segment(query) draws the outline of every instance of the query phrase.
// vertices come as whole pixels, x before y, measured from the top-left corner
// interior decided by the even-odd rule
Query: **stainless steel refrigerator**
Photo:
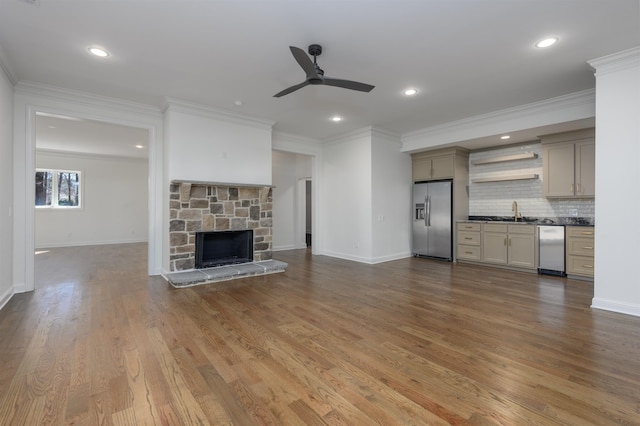
[[[412,241],[413,255],[443,259],[452,261],[452,180],[420,183],[413,184],[413,224]]]

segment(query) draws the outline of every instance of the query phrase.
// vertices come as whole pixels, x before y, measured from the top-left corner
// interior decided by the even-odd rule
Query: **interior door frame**
[[[14,262],[14,292],[19,293],[35,290],[34,268],[35,264],[35,195],[33,189],[35,185],[35,157],[36,139],[35,116],[39,112],[69,116],[146,129],[149,135],[148,182],[148,275],[157,275],[161,273],[163,256],[162,252],[163,236],[164,210],[162,140],[162,115],[158,109],[100,98],[89,95],[70,94],[49,88],[29,87],[24,90],[17,86],[14,101]]]

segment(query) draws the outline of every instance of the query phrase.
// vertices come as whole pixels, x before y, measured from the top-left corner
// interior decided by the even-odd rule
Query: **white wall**
[[[365,130],[325,144],[323,165],[324,187],[322,207],[325,223],[323,254],[368,263],[372,262],[372,164],[371,131]]]
[[[372,262],[377,263],[411,256],[410,238],[411,220],[410,208],[412,183],[411,170],[411,158],[409,154],[400,152],[400,138],[374,130],[372,134],[372,186],[373,190],[371,216],[373,241]]]
[[[290,153],[276,150],[272,152],[273,176],[273,247],[273,251],[305,248],[304,224],[301,210],[306,192],[301,191],[300,181],[311,177],[311,157],[304,155]]]
[[[324,191],[322,197],[322,208],[325,228],[323,254],[368,263],[377,263],[410,256],[410,219],[411,157],[399,151],[399,138],[376,129],[368,128],[326,143],[323,156]]]
[[[638,270],[640,231],[640,222],[635,218],[640,207],[640,47],[589,62],[596,68],[596,196],[598,201],[596,210],[595,269],[593,307],[640,316],[640,277]]]
[[[147,241],[148,223],[148,166],[147,159],[143,159],[36,151],[36,168],[74,170],[81,171],[82,203],[81,209],[36,209],[35,220],[35,248],[139,242]]]
[[[12,277],[12,250],[13,246],[12,215],[13,208],[12,199],[13,176],[12,155],[13,125],[13,86],[0,66],[0,182],[3,182],[0,186],[0,308],[7,302],[14,293]]]
[[[221,183],[271,185],[271,123],[242,117],[233,116],[200,106],[172,100],[168,104],[164,114],[165,142],[168,164],[168,179]]]

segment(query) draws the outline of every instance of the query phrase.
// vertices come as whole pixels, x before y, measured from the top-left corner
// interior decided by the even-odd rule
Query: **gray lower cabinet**
[[[458,224],[457,237],[457,259],[461,261],[470,261],[521,269],[537,270],[536,253],[536,238],[535,225],[495,223],[468,223],[462,222]]]

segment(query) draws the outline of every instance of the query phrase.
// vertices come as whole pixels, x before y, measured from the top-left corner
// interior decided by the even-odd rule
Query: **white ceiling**
[[[83,119],[54,114],[45,114],[39,113],[36,117],[36,148],[39,150],[56,151],[142,158],[148,158],[148,146],[149,136],[148,131],[144,129],[112,124],[93,120]]]
[[[595,78],[586,61],[640,45],[640,0],[182,0],[0,0],[0,61],[15,82],[27,81],[158,106],[163,104],[167,96],[274,122],[273,130],[323,140],[371,125],[400,135],[440,124],[594,88]],[[327,76],[360,81],[377,86],[370,94],[325,86],[310,86],[278,99],[272,95],[304,80],[304,74],[289,52],[290,44],[306,50],[311,43],[322,44],[324,52],[317,60]],[[549,34],[561,38],[557,46],[544,50],[534,48],[533,43]],[[86,49],[94,44],[106,48],[112,56],[102,59],[90,56]],[[402,97],[401,91],[410,85],[421,91],[413,98]],[[335,113],[345,117],[342,123],[328,121]]]

